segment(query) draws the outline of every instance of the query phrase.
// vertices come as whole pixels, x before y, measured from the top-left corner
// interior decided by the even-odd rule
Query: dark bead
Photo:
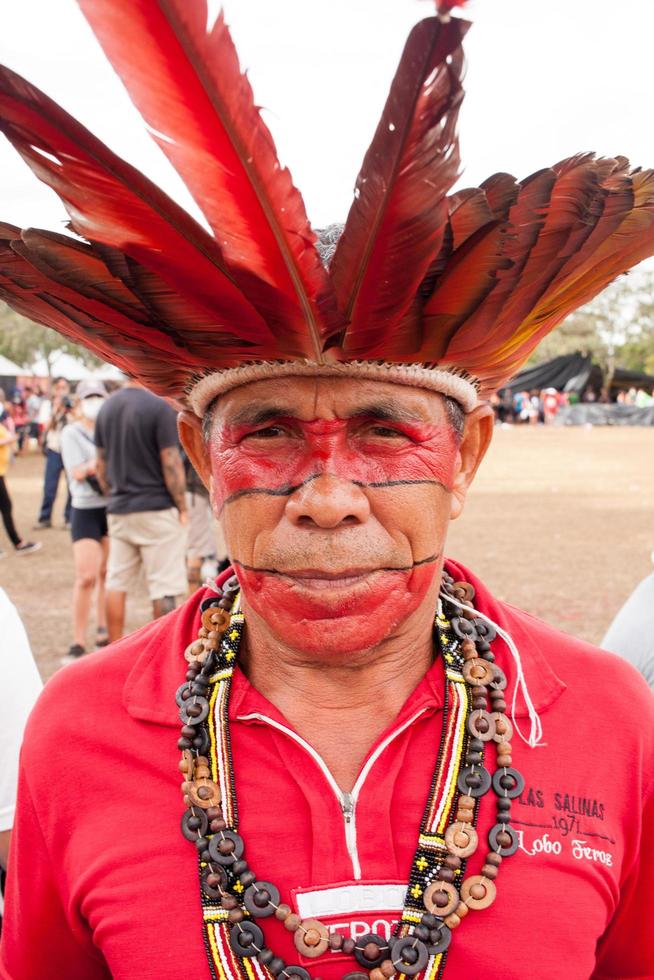
[[[210,872],[206,877],[207,884],[212,888],[218,888],[222,883],[222,876],[214,872]]]
[[[465,781],[467,786],[471,788],[477,788],[481,786],[482,779],[479,773],[473,773],[468,773]]]
[[[209,842],[207,838],[203,837],[199,837],[195,842],[196,847],[198,852],[202,853],[208,846]]]
[[[200,851],[200,858],[204,863],[208,863],[211,861],[211,857],[210,853],[208,849],[207,849]]]
[[[268,969],[270,973],[274,976],[278,976],[284,970],[285,964],[283,960],[279,957],[274,957],[268,965]]]
[[[210,821],[220,817],[222,817],[222,811],[220,807],[216,806],[211,806],[205,811],[208,820]]]
[[[183,725],[181,729],[181,735],[187,738],[192,738],[196,736],[196,731],[195,726]]]
[[[233,853],[235,849],[234,841],[228,838],[223,839],[218,845],[218,849],[221,854],[226,856]]]
[[[264,966],[268,966],[274,958],[274,954],[271,949],[267,948],[263,948],[257,955],[259,962]]]
[[[231,910],[237,907],[238,903],[236,898],[233,896],[228,894],[224,894],[221,899],[221,906],[226,910]]]
[[[343,953],[350,955],[353,953],[355,946],[355,940],[349,938],[345,938],[343,942],[342,949]]]
[[[455,879],[455,872],[443,866],[438,872],[437,876],[439,880],[440,880],[452,883]]]
[[[487,699],[482,696],[480,697],[474,697],[472,700],[472,705],[474,710],[482,710],[486,709],[487,705]]]
[[[247,870],[239,875],[239,880],[244,886],[248,886],[252,884],[256,879],[255,873],[250,870]]]
[[[218,601],[218,607],[227,611],[231,610],[233,603],[233,599],[223,598]]]
[[[430,913],[424,913],[421,918],[421,924],[430,930],[434,929],[436,926],[438,921],[434,915]]]
[[[410,965],[414,964],[418,959],[418,954],[416,950],[411,947],[406,947],[403,952],[403,962]]]
[[[200,751],[204,743],[204,737],[200,735],[196,735],[192,742],[192,747]]]
[[[245,915],[242,909],[236,907],[230,910],[228,918],[230,923],[235,924],[240,922],[244,919]],[[244,936],[242,942],[246,945]]]
[[[223,818],[216,818],[211,821],[210,826],[211,830],[214,834],[226,829],[227,824]]]
[[[186,822],[189,829],[195,831],[199,830],[202,825],[202,821],[200,817],[193,814],[188,817]]]
[[[483,761],[483,754],[480,752],[467,752],[466,755],[466,765],[481,765]]]
[[[243,860],[237,860],[232,866],[232,872],[237,876],[242,874],[248,870],[248,866],[247,861]]]
[[[484,745],[483,741],[474,737],[469,740],[468,745],[469,750],[476,751],[483,751]]]
[[[511,799],[507,797],[499,797],[496,802],[497,802],[497,810],[500,812],[509,812],[511,808]]]
[[[178,740],[177,746],[180,751],[191,749],[192,743],[190,739],[185,737],[183,737]]]
[[[461,858],[455,855],[448,854],[443,861],[443,865],[448,868],[454,870],[458,870],[461,866]],[[434,928],[434,926],[430,924],[429,928]]]
[[[430,929],[423,925],[419,925],[414,928],[413,933],[416,937],[422,941],[426,941],[429,939]]]

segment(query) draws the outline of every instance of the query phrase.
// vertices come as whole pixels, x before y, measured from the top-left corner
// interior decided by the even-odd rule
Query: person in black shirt
[[[138,582],[143,568],[155,618],[175,607],[177,598],[186,593],[185,557],[187,512],[185,498],[185,476],[177,434],[176,413],[165,401],[133,383],[128,383],[124,388],[112,395],[102,407],[96,422],[95,439],[98,452],[97,476],[108,498],[107,511],[110,546],[107,576],[107,620],[110,639],[115,640],[123,635],[126,595]]]

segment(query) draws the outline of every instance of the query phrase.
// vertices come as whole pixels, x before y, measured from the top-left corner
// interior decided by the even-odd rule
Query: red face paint
[[[236,565],[236,571],[248,604],[272,627],[277,635],[293,646],[301,637],[301,648],[309,653],[328,655],[357,652],[377,646],[420,606],[440,569],[440,562],[436,559],[410,571],[394,572],[385,571],[375,573],[346,588],[325,591],[308,588],[300,580],[282,576],[255,572]]]
[[[282,641],[326,657],[375,647],[422,604],[431,590],[435,602],[443,541],[449,514],[449,493],[456,469],[458,438],[444,418],[436,424],[412,418],[400,421],[361,412],[348,418],[299,419],[283,413],[270,414],[259,424],[231,425],[228,417],[217,417],[210,446],[214,487],[214,502],[222,514],[228,548],[243,588],[244,601]],[[306,408],[314,404],[293,391],[291,401]],[[249,411],[250,405],[243,395],[234,408]],[[403,403],[397,398],[398,415],[402,416]],[[412,406],[418,398],[411,392]]]
[[[450,489],[457,447],[457,439],[450,425],[421,423],[406,424],[390,423],[369,417],[305,421],[284,417],[274,419],[259,427],[227,426],[218,429],[211,443],[216,503],[219,510],[246,495],[288,495],[319,474],[330,474],[372,489],[395,484],[434,483]]]

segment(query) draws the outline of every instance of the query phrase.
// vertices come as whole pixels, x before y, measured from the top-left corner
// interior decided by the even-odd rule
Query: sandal
[[[98,627],[96,635],[96,647],[103,647],[108,645],[110,641],[107,629],[103,627]]]

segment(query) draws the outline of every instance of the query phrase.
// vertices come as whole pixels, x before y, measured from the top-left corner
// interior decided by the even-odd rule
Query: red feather
[[[120,248],[167,282],[172,289],[190,297],[236,336],[248,341],[268,342],[268,348],[279,349],[265,323],[234,283],[217,245],[197,223],[141,174],[116,156],[44,94],[7,69],[0,68],[0,127],[36,174],[57,192],[67,207],[74,229],[82,236]]]
[[[396,333],[412,307],[417,290],[440,246],[448,218],[444,196],[458,175],[459,159],[455,128],[462,92],[460,81],[462,66],[461,41],[468,25],[457,19],[443,25],[436,17],[418,23],[407,42],[379,125],[358,177],[353,204],[330,268],[343,314],[349,323],[345,338],[346,355],[357,356],[364,350],[380,347]]]
[[[154,132],[153,136],[179,172],[211,225],[236,282],[275,332],[293,336],[296,353],[321,361],[324,346],[334,328],[335,303],[332,286],[314,244],[315,240],[302,201],[287,169],[280,167],[271,135],[256,108],[249,80],[240,70],[237,54],[221,13],[208,32],[206,0],[133,0],[119,5],[113,0],[79,0],[84,13],[138,108]],[[138,38],[138,57],[134,57],[134,38]]]

